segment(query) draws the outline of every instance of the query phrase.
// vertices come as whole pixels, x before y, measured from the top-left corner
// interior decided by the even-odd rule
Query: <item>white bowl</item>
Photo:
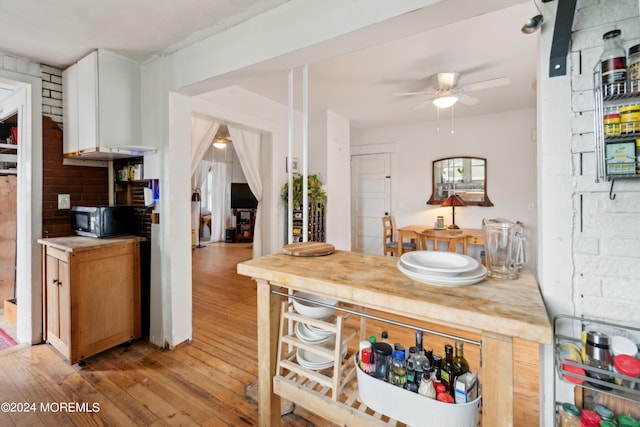
[[[327,307],[310,302],[293,299],[293,306],[298,314],[311,318],[318,319],[322,319],[332,315],[336,311],[331,307]],[[305,292],[299,292],[293,295],[308,300],[313,301],[334,307],[337,303],[337,300],[330,299]]]

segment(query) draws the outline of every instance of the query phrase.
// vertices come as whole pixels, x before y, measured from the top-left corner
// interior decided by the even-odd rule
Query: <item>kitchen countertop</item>
[[[441,324],[511,336],[543,344],[552,344],[552,330],[549,318],[536,281],[531,274],[521,273],[518,280],[505,280],[488,278],[477,284],[464,287],[447,287],[423,284],[411,280],[397,269],[398,258],[343,251],[337,251],[330,255],[319,257],[294,257],[279,253],[265,256],[238,264],[238,273],[280,284],[293,289],[303,290],[346,302],[389,311],[413,318],[430,318]]]
[[[130,235],[107,238],[96,238],[80,236],[69,236],[53,238],[39,239],[37,242],[41,244],[50,246],[66,252],[78,252],[91,249],[97,246],[101,246],[101,247],[120,244],[145,241],[147,238],[131,235]]]

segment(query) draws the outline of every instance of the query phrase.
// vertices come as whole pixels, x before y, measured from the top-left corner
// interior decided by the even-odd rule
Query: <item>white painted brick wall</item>
[[[42,111],[43,115],[48,116],[55,122],[62,123],[63,119],[62,108],[62,71],[59,69],[33,62],[27,59],[18,57],[7,53],[0,52],[0,69],[17,73],[42,78]]]
[[[62,70],[45,65],[42,65],[41,71],[43,94],[42,98],[43,106],[43,114],[48,115],[54,122],[62,123],[63,119],[62,108]]]
[[[578,0],[572,35],[570,61],[572,97],[572,152],[574,179],[572,199],[574,203],[573,238],[573,253],[574,271],[572,283],[572,297],[576,314],[629,324],[638,324],[640,320],[640,207],[640,179],[616,181],[613,192],[617,195],[614,201],[609,199],[610,182],[595,183],[594,133],[593,124],[594,104],[593,89],[594,85],[593,72],[603,48],[602,34],[613,29],[621,29],[623,45],[626,49],[640,42],[639,0]]]

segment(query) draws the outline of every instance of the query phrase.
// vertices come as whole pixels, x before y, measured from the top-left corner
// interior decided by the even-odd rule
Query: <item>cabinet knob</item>
[[[53,283],[54,285],[58,284],[58,279],[53,279]]]

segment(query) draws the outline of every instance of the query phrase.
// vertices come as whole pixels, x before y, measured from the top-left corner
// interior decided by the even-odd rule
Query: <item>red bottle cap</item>
[[[363,348],[361,354],[361,361],[366,364],[372,363],[371,362],[371,348]]]
[[[581,422],[582,426],[587,427],[592,427],[590,426],[598,427],[601,419],[600,415],[594,411],[590,409],[583,409],[581,416]]]
[[[623,375],[634,377],[640,377],[640,361],[633,357],[629,355],[619,355],[614,358],[614,366],[617,372]]]
[[[586,376],[585,370],[577,366],[567,364],[563,364],[562,367],[563,371],[577,374],[582,376]],[[569,374],[564,374],[563,377],[568,381],[576,384],[580,384],[584,383],[584,379],[573,376]]]

